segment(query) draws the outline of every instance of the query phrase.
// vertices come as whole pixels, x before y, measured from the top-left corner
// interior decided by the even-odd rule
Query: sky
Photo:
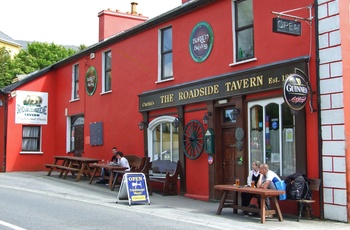
[[[155,17],[176,7],[181,5],[182,0],[60,0],[56,1],[44,0],[2,0],[0,6],[0,31],[4,33],[15,40],[35,41],[52,43],[63,45],[73,45],[78,46],[82,44],[89,46],[98,42],[98,12],[109,9],[114,10],[118,10],[123,13],[131,12],[131,2],[137,2],[137,12],[150,18]]]

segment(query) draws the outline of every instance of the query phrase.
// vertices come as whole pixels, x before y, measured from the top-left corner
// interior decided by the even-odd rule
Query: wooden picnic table
[[[285,191],[280,190],[268,189],[248,187],[243,187],[231,185],[215,185],[213,189],[223,191],[221,199],[220,204],[217,210],[217,215],[220,215],[223,208],[233,208],[233,212],[237,214],[237,209],[252,212],[256,212],[260,213],[261,223],[265,223],[265,215],[275,214],[277,209],[277,211],[279,221],[283,221],[283,217],[279,206],[277,197],[280,195],[285,193]],[[260,208],[255,208],[244,206],[238,205],[238,193],[248,193],[258,195],[260,195]],[[270,210],[265,210],[265,198],[270,197],[275,202],[276,210]],[[234,198],[233,202],[226,200],[228,192],[233,192]]]
[[[114,180],[114,171],[124,171],[128,168],[127,167],[123,167],[118,165],[114,165],[102,163],[92,163],[94,164],[90,164],[90,168],[94,168],[93,173],[91,176],[89,184],[91,184],[98,170],[99,171],[101,172],[102,168],[108,169],[109,171],[109,188],[112,190],[114,190],[113,182]]]
[[[73,176],[77,172],[76,181],[79,181],[81,177],[83,174],[89,177],[90,177],[90,173],[92,170],[89,165],[89,164],[93,163],[97,163],[100,159],[88,158],[84,157],[66,156],[54,156],[55,159],[53,164],[45,164],[44,163],[45,167],[49,168],[49,171],[47,175],[50,176],[53,170],[56,169],[60,170],[60,174],[59,177],[63,177],[63,179],[65,179],[69,171]]]

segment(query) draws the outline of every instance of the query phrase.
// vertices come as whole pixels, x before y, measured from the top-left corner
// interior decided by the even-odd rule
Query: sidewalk
[[[298,223],[295,216],[283,216],[285,221],[279,222],[277,218],[267,219],[265,224],[261,224],[259,217],[244,216],[239,214],[233,214],[231,209],[223,209],[221,216],[215,214],[220,202],[205,202],[191,199],[180,196],[163,196],[158,193],[154,193],[150,198],[151,205],[143,204],[137,204],[129,206],[128,201],[123,200],[116,204],[118,189],[114,191],[109,190],[107,185],[96,184],[94,180],[90,186],[88,178],[82,177],[79,182],[75,182],[75,179],[69,176],[65,179],[58,178],[58,172],[53,172],[51,176],[46,176],[47,172],[20,172],[0,173],[0,187],[42,194],[96,204],[97,205],[102,205],[125,210],[130,210],[147,215],[152,215],[161,216],[168,219],[173,219],[184,222],[200,224],[204,226],[210,226],[216,229],[233,229],[237,230],[250,228],[251,229],[271,230],[276,229],[296,229],[325,230],[334,229],[341,230],[350,229],[350,224],[331,221],[311,220],[302,219]]]

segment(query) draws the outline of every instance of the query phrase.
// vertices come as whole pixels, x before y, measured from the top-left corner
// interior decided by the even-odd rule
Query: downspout
[[[7,147],[7,133],[8,125],[7,127],[8,121],[8,93],[1,91],[0,90],[0,94],[4,95],[4,102],[3,107],[4,105],[4,150],[3,148],[4,153],[4,157],[3,162],[4,162],[1,169],[1,172],[6,172],[6,165]]]
[[[322,153],[322,148],[323,144],[322,140],[321,117],[321,108],[320,83],[319,70],[320,66],[319,51],[319,30],[318,25],[319,27],[318,16],[318,1],[314,0],[315,14],[315,38],[316,60],[316,83],[317,105],[318,127],[318,152],[319,160],[318,158],[319,170],[319,177],[321,180],[321,184],[319,192],[320,200],[319,204],[320,206],[320,215],[321,219],[324,219],[324,210],[323,206],[324,202],[323,197],[323,189],[322,185],[323,179],[323,169],[322,164],[323,166]]]

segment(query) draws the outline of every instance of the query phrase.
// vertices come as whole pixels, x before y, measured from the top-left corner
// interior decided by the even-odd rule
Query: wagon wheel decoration
[[[184,131],[184,138],[183,142],[184,150],[185,155],[190,159],[193,160],[197,159],[201,154],[203,152],[204,146],[204,129],[202,125],[199,121],[195,120],[192,120],[185,126]]]

